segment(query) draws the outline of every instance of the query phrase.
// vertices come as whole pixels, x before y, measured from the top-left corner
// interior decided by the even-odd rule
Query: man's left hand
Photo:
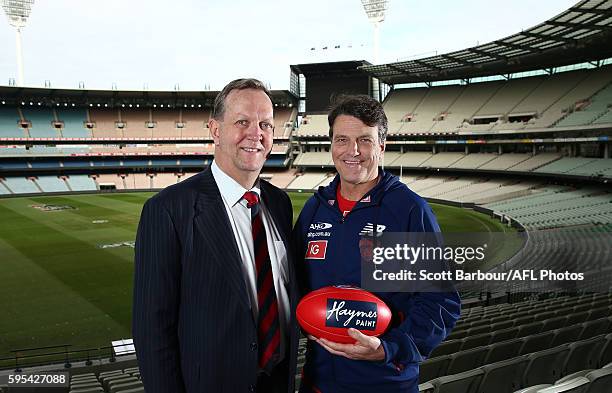
[[[358,330],[351,328],[347,330],[349,335],[356,340],[356,344],[346,344],[336,343],[322,338],[318,339],[311,336],[308,337],[318,343],[329,352],[335,355],[342,356],[351,359],[358,360],[381,361],[385,359],[385,351],[380,339],[376,337],[365,335]]]

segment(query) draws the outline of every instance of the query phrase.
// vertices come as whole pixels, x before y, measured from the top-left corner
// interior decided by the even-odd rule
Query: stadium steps
[[[0,184],[7,190],[6,194],[14,194],[14,193],[10,188],[4,181],[4,179],[0,178]]]
[[[38,183],[36,177],[33,177],[31,181],[32,181],[32,182],[38,190],[39,192],[43,193],[45,192]]]
[[[61,179],[63,180],[63,181],[66,185],[66,186],[70,192],[73,192],[74,191],[71,186],[71,185],[66,177],[65,177]]]

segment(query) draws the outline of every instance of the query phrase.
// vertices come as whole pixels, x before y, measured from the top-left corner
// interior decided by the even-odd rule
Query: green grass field
[[[0,290],[0,359],[12,356],[9,350],[56,345],[71,344],[73,349],[92,348],[110,345],[111,340],[131,337],[131,306],[134,251],[129,242],[133,242],[142,205],[153,193],[132,193],[128,194],[102,194],[0,199]],[[472,211],[440,205],[433,205],[443,231],[486,232],[506,231],[506,227],[486,216]],[[292,196],[296,218],[309,194],[296,194]],[[72,207],[66,210],[44,211],[31,206],[44,204]]]

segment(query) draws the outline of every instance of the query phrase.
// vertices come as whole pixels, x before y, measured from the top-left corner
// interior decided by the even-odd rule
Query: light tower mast
[[[387,7],[388,0],[361,0],[363,6],[370,23],[372,23],[374,27],[374,64],[379,64],[379,31],[380,25],[384,20]]]
[[[24,82],[24,75],[23,58],[21,36],[21,29],[25,27],[30,14],[32,5],[34,4],[34,0],[2,0],[2,7],[8,18],[10,25],[16,28],[16,45],[17,59],[18,75],[17,82],[18,86],[23,86]]]

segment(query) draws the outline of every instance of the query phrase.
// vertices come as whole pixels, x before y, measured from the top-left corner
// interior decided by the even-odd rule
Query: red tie
[[[257,282],[257,292],[259,313],[258,318],[258,328],[259,368],[269,374],[279,360],[280,348],[280,335],[278,303],[273,280],[272,268],[268,250],[266,234],[259,202],[259,197],[257,193],[251,191],[244,193],[244,198],[247,202],[247,207],[251,209],[251,219]]]

